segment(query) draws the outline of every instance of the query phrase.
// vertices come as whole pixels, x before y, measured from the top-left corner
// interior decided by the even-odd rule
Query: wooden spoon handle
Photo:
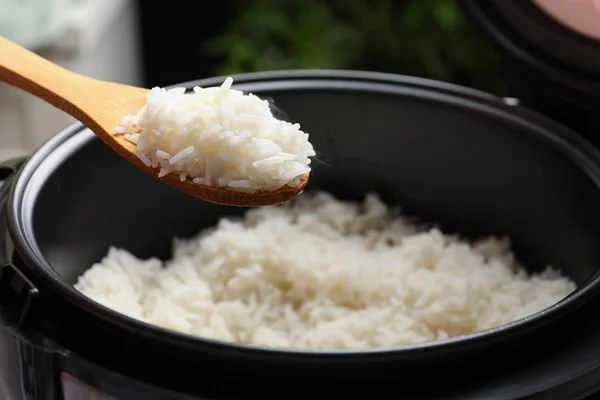
[[[63,68],[0,36],[0,79],[16,87],[26,91],[40,98],[79,119],[85,118],[78,105],[90,95],[90,84],[95,81]],[[82,82],[74,82],[80,80]]]

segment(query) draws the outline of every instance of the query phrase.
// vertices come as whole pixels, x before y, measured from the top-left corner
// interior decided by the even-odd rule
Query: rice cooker
[[[327,395],[380,397],[388,394],[407,399],[600,399],[600,247],[600,155],[594,135],[600,120],[594,113],[600,103],[600,13],[597,0],[464,0],[464,8],[502,50],[518,100],[501,98],[464,87],[412,77],[355,71],[288,71],[238,75],[234,88],[270,97],[309,133],[323,163],[315,163],[307,190],[322,189],[348,200],[360,200],[366,192],[377,191],[388,204],[401,204],[405,212],[440,223],[444,230],[469,236],[510,235],[517,255],[531,271],[552,264],[577,283],[577,289],[561,302],[522,320],[476,334],[412,346],[366,350],[322,351],[265,348],[194,337],[153,326],[107,309],[71,287],[79,275],[102,257],[111,244],[127,249],[140,257],[169,257],[172,236],[186,237],[215,224],[221,217],[239,214],[245,210],[202,202],[164,184],[122,160],[81,124],[75,124],[57,134],[25,160],[10,160],[0,167],[0,284],[0,399],[5,400],[152,400],[277,398]],[[187,87],[220,85],[223,78],[212,78],[182,84]]]

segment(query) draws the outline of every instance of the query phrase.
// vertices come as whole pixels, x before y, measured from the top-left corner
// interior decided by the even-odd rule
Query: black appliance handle
[[[10,328],[22,328],[37,319],[33,316],[35,309],[34,305],[39,302],[39,292],[34,283],[11,262],[10,250],[4,243],[0,249],[0,307],[1,315],[4,325]],[[7,230],[5,215],[7,211],[7,203],[12,185],[18,174],[19,169],[28,157],[23,156],[10,159],[0,163],[0,229]]]
[[[29,317],[31,306],[39,295],[39,291],[29,279],[10,262],[9,249],[4,248],[0,250],[0,305],[2,308],[4,325],[11,327],[21,327],[25,325],[25,319]],[[7,212],[6,208],[10,191],[18,170],[25,161],[27,157],[17,157],[0,163],[0,217]]]
[[[4,208],[9,194],[11,185],[17,174],[17,171],[27,158],[26,156],[21,156],[23,157],[18,157],[7,160],[0,163],[0,209]]]

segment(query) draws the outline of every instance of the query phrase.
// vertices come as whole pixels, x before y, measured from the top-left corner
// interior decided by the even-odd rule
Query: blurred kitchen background
[[[499,94],[504,92],[497,54],[462,13],[456,0],[225,0],[210,3],[210,7],[199,7],[198,2],[182,0],[162,2],[145,0],[0,0],[0,34],[69,69],[91,77],[147,87],[168,85],[210,76],[257,71],[289,69],[355,69],[406,74],[452,82]],[[72,118],[28,94],[0,82],[0,160],[29,153],[49,137],[72,122]]]

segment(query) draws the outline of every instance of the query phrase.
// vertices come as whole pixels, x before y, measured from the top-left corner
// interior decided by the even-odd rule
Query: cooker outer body
[[[44,267],[38,249],[30,247],[28,232],[21,228],[26,216],[20,202],[36,166],[67,142],[84,136],[82,125],[74,125],[53,138],[35,153],[11,186],[12,190],[7,207],[9,225],[5,232],[16,248],[9,260],[39,294],[41,299],[32,306],[40,318],[32,322],[31,329],[43,331],[59,345],[60,368],[75,370],[76,360],[67,354],[78,354],[82,358],[111,371],[119,371],[125,375],[140,373],[134,371],[143,364],[145,373],[140,378],[164,387],[176,387],[181,391],[191,390],[188,382],[194,382],[199,371],[215,383],[225,374],[234,383],[248,378],[289,379],[326,379],[331,385],[352,378],[358,385],[366,379],[387,379],[390,385],[397,385],[398,375],[408,380],[428,374],[436,377],[437,386],[425,388],[405,381],[404,390],[417,398],[464,398],[466,386],[475,395],[486,391],[471,382],[484,381],[491,375],[506,374],[518,364],[534,363],[545,350],[555,347],[556,342],[569,343],[572,332],[559,332],[557,326],[569,322],[574,328],[583,318],[568,319],[585,303],[592,301],[598,282],[592,279],[585,284],[577,297],[547,311],[545,315],[514,326],[434,345],[360,352],[315,352],[276,351],[197,339],[148,326],[116,313],[76,294],[72,287],[68,293],[61,278]],[[530,123],[545,123],[548,129],[561,131],[561,127],[518,108],[513,111],[500,99],[468,89],[431,81],[381,74],[311,71],[245,75],[235,78],[239,85],[270,84],[275,94],[279,81],[299,81],[301,85],[323,82],[346,89],[354,84],[361,87],[372,85],[379,88],[431,91],[440,96],[452,97],[459,109],[463,102],[476,103],[486,108],[515,116],[515,120],[528,117]],[[542,382],[537,386],[517,384],[512,388],[505,388],[502,398],[518,398],[575,381],[564,377],[549,384]],[[597,156],[593,150],[583,148],[578,138],[572,137],[567,130],[565,134],[571,141],[564,146],[575,148],[576,153],[586,153],[588,159]],[[220,84],[221,78],[214,78],[188,84],[206,86]],[[578,376],[595,369],[595,363],[582,364]],[[91,350],[87,338],[94,338],[95,350]],[[542,333],[555,329],[557,334],[551,337]],[[243,389],[251,392],[258,389],[252,385]],[[241,389],[228,385],[231,392]],[[458,376],[447,371],[461,371]],[[214,385],[227,385],[227,380]]]

